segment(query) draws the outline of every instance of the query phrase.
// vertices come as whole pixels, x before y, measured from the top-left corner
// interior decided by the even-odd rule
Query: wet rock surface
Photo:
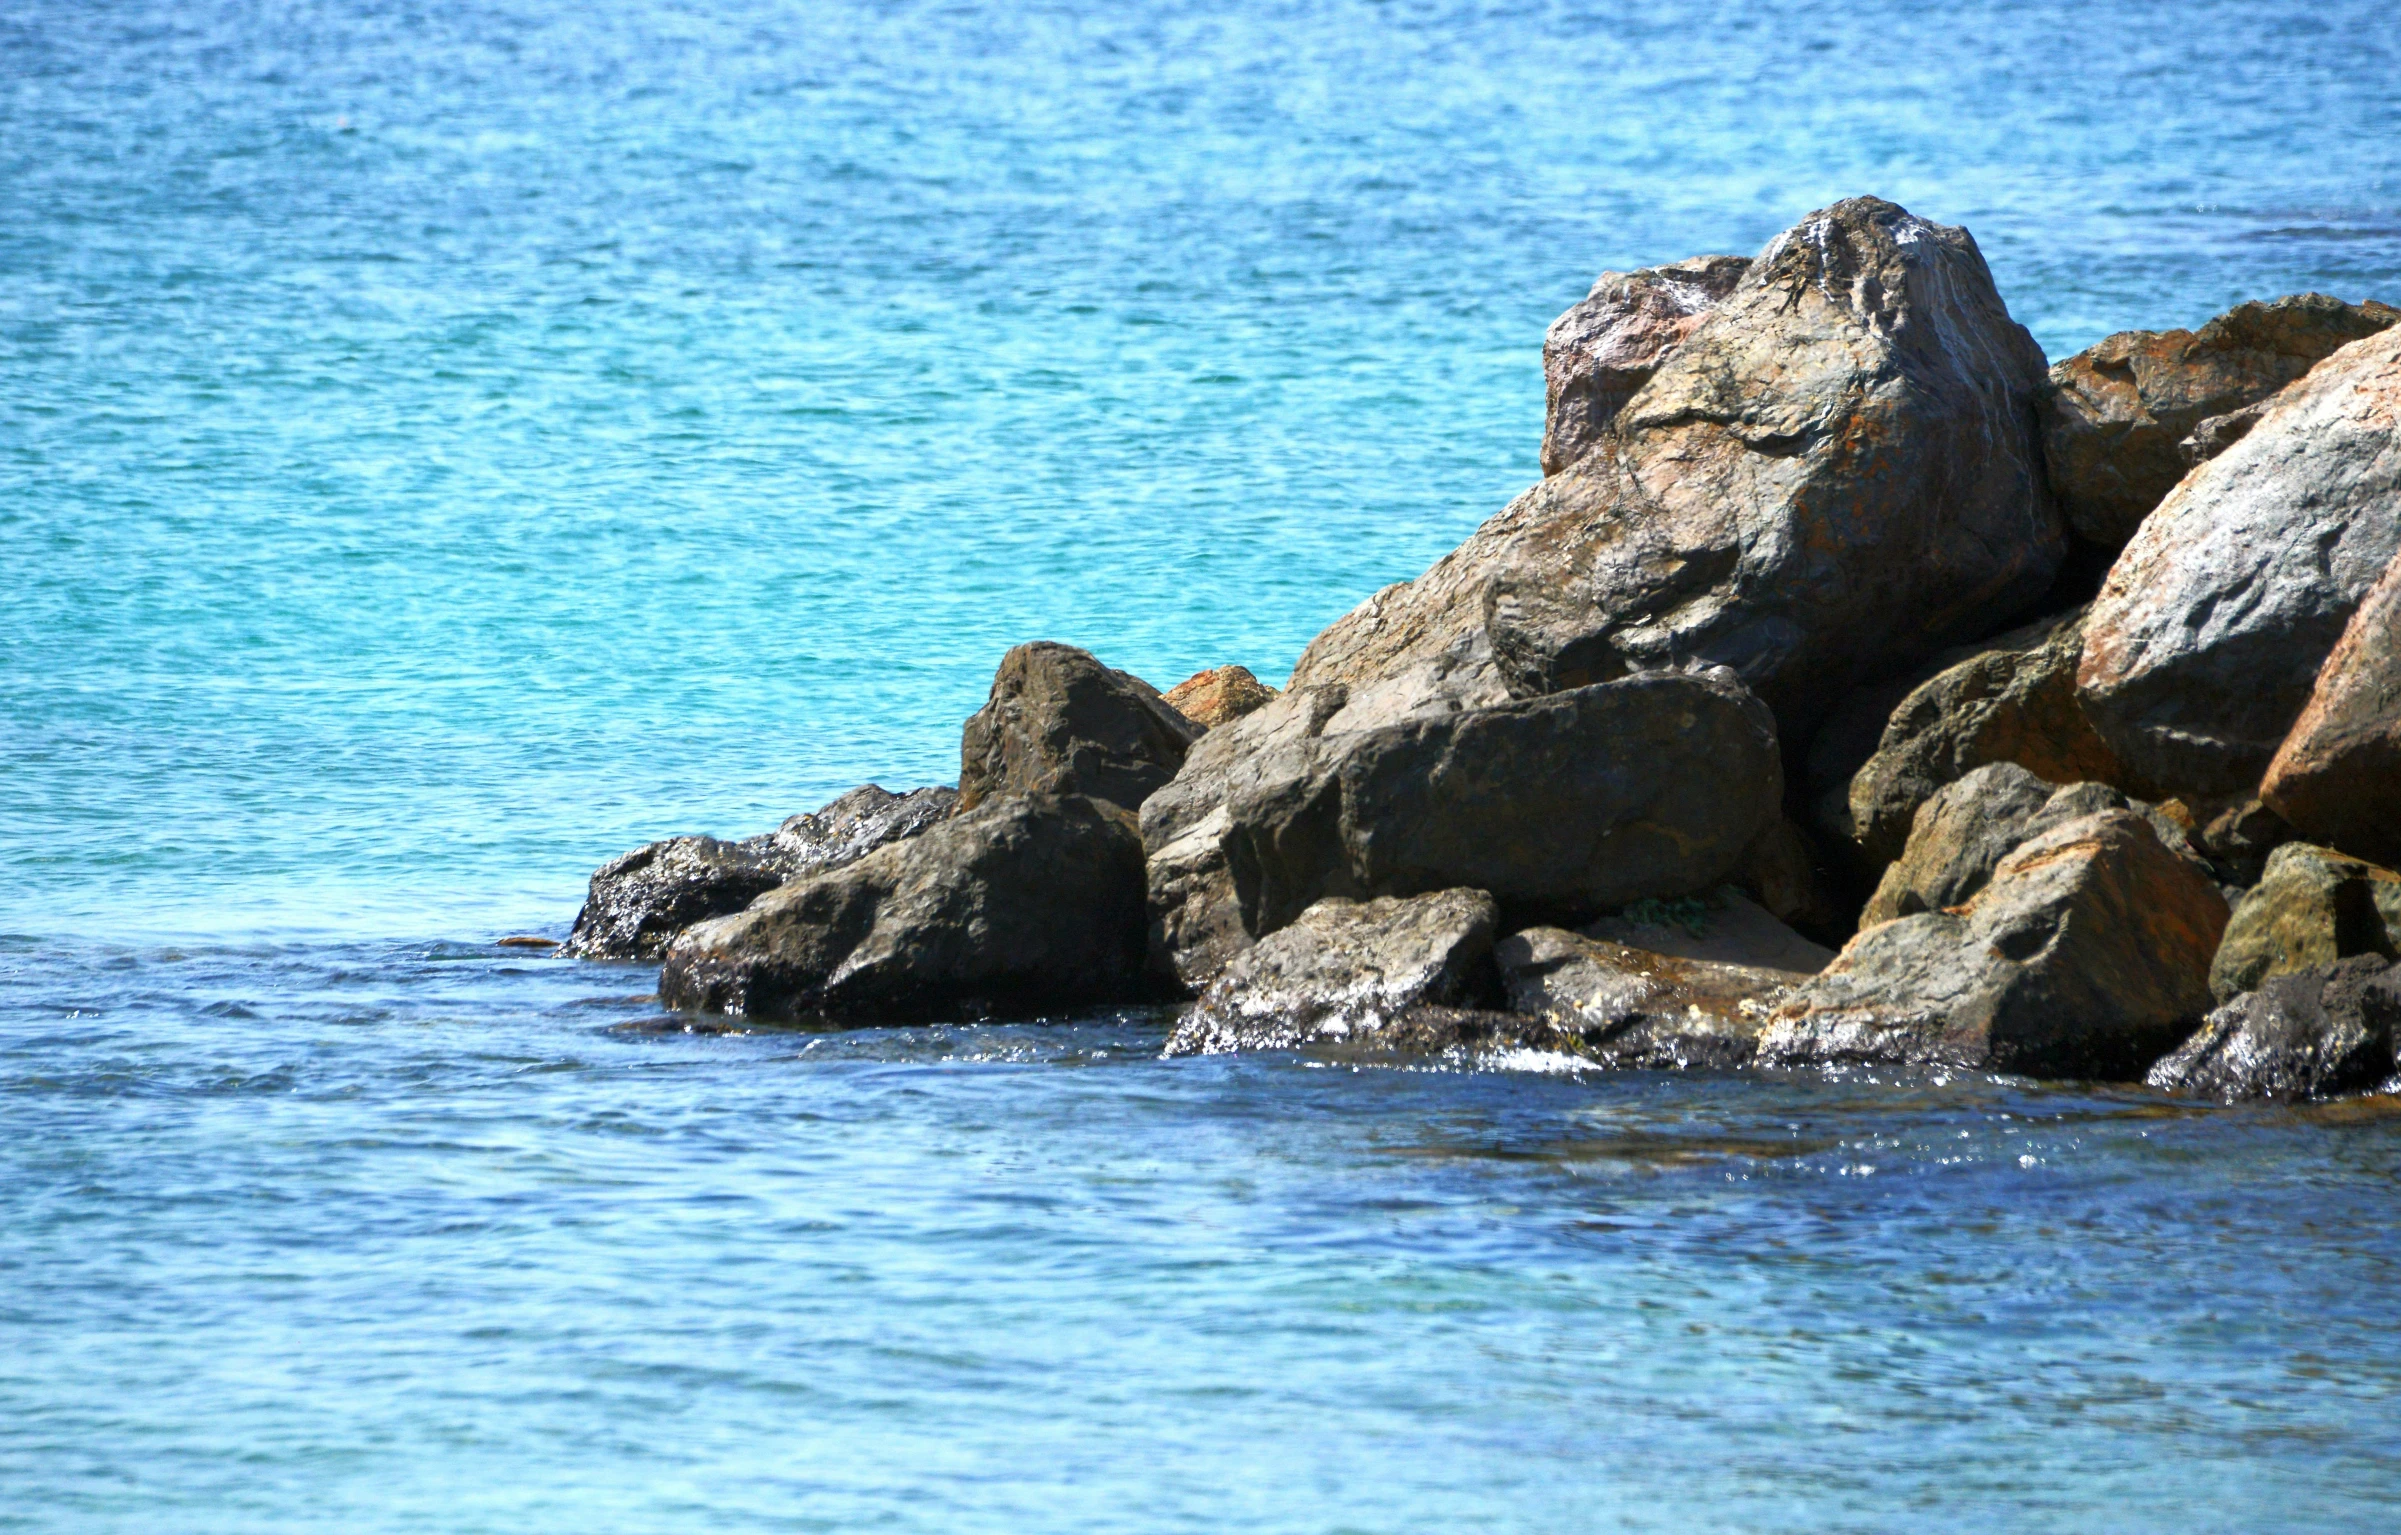
[[[2379,333],[2401,319],[2401,312],[2379,303],[2351,304],[2317,293],[2240,305],[2193,331],[2123,331],[2052,367],[2043,400],[2043,442],[2051,483],[2076,534],[2111,549],[2121,548],[2192,466],[2232,446],[2258,418],[2257,407],[2341,347]]]
[[[2396,559],[2370,590],[2320,670],[2309,701],[2272,760],[2260,787],[2260,798],[2302,836],[2386,863],[2401,862],[2401,559]]]
[[[2252,793],[2313,692],[2319,671],[2401,543],[2401,328],[2345,346],[2279,395],[2247,436],[2187,477],[2143,523],[2118,560],[2088,615],[2078,686],[2084,713],[2130,771],[2163,793],[2218,795]]]
[[[1591,452],[1624,405],[1701,322],[1731,292],[1750,262],[1746,256],[1702,256],[1657,267],[1601,274],[1586,298],[1555,319],[1546,334],[1543,355],[1547,390],[1545,431],[1540,462],[1545,475],[1558,473]]]
[[[1920,1063],[2051,1075],[2130,1079],[2186,1034],[2211,1005],[2207,973],[2227,918],[2224,900],[2206,876],[2163,846],[2147,820],[2130,810],[2109,810],[2060,825],[2025,842],[2003,859],[1982,891],[1962,908],[1908,916],[1860,932],[1825,971],[1796,988],[1776,1009],[1759,1057],[1772,1064]]]
[[[2364,956],[2279,975],[2215,1010],[2189,1040],[2154,1066],[2146,1079],[2155,1089],[2232,1103],[2255,1099],[2300,1100],[2374,1089],[2395,1074],[2395,1021],[2401,1018],[2401,972],[2382,956]]]
[[[960,798],[958,791],[946,786],[931,786],[896,795],[873,783],[849,791],[818,810],[790,817],[766,841],[765,851],[787,880],[843,866],[884,845],[917,835],[955,814]],[[750,839],[745,846],[756,846],[760,839]]]
[[[1404,1015],[1423,1007],[1453,1008],[1482,999],[1491,991],[1490,960],[1499,911],[1491,896],[1476,890],[1450,890],[1409,898],[1386,897],[1362,902],[1335,898],[1317,902],[1284,927],[1238,955],[1180,1022],[1166,1048],[1169,1055],[1289,1048],[1321,1040],[1363,1040],[1379,1036],[1391,1044],[1409,1027]]]
[[[1167,691],[1163,700],[1184,717],[1201,726],[1212,729],[1230,724],[1273,701],[1278,691],[1259,682],[1247,668],[1233,664],[1198,673]]]
[[[961,754],[960,809],[968,811],[999,795],[1086,795],[1137,811],[1145,798],[1173,778],[1204,728],[1180,714],[1143,680],[1105,666],[1088,652],[1052,642],[1033,642],[1010,650],[999,665],[987,703],[964,727]]]
[[[1577,1053],[1611,1067],[1649,1069],[1730,1068],[1750,1062],[1773,1001],[1804,976],[1800,972],[1754,967],[1664,954],[1554,927],[1535,927],[1503,939],[1494,952],[1511,1010],[1551,1026]]]
[[[802,1023],[874,1023],[969,1017],[1025,1017],[1143,995],[1144,914],[1142,848],[1133,815],[1108,802],[1082,797],[1026,796],[993,800],[846,866],[781,886],[736,914],[698,923],[670,945],[660,977],[660,1001],[671,1008]]]
[[[2276,977],[2359,955],[2401,957],[2401,874],[2327,848],[2304,843],[2286,843],[2270,855],[2259,883],[2237,902],[2209,974],[2213,995],[2222,1002]]]

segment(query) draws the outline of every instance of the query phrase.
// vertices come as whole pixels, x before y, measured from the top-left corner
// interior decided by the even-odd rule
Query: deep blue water
[[[2196,323],[2237,300],[2306,289],[2401,300],[2401,29],[2386,4],[1277,4],[137,4],[0,0],[0,1290],[0,1529],[2351,1530],[2382,1527],[2401,1492],[2401,1120],[2372,1111],[2169,1114],[2148,1095],[1954,1083],[1579,1076],[1535,1069],[1370,1071],[1283,1058],[1157,1062],[1158,1018],[814,1036],[650,1033],[647,971],[499,956],[495,934],[563,930],[593,864],[657,834],[758,831],[859,781],[939,781],[1006,645],[1058,637],[1160,682],[1233,660],[1277,681],[1308,637],[1380,583],[1414,574],[1537,474],[1541,329],[1605,268],[1757,246],[1815,205],[1870,191],[1975,231],[2014,310],[2055,357],[2121,327]]]

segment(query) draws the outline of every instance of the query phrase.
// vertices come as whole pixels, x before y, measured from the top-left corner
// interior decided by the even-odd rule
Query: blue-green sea
[[[2388,0],[2284,4],[1271,0],[983,5],[854,0],[0,0],[0,1531],[1276,1531],[2371,1531],[2401,1508],[2401,1104],[2200,1112],[2139,1091],[1990,1080],[1580,1074],[1536,1058],[1400,1070],[1286,1056],[1161,1061],[1158,1014],[816,1035],[662,1027],[648,971],[493,948],[504,933],[564,934],[594,864],[662,834],[758,832],[855,784],[945,782],[1001,650],[1033,637],[1078,643],[1160,685],[1229,661],[1279,682],[1306,639],[1379,585],[1415,574],[1538,474],[1542,329],[1604,269],[1757,247],[1815,206],[1869,192],[1974,231],[2013,310],[2055,359],[2120,328],[2195,324],[2238,300],[2308,290],[2401,302],[2401,25]]]

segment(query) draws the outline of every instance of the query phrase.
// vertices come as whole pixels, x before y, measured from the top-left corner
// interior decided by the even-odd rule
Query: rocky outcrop
[[[2358,955],[2401,956],[2401,874],[2323,847],[2298,842],[2281,845],[2268,859],[2261,880],[2237,902],[2210,971],[2212,994],[2221,1002],[2253,989],[2274,976],[2301,971]]]
[[[1334,898],[1317,902],[1284,927],[1237,956],[1180,1022],[1166,1048],[1168,1056],[1291,1047],[1318,1041],[1362,1039],[1406,1024],[1405,1015],[1424,1007],[1454,1008],[1480,999],[1490,989],[1489,968],[1499,909],[1489,895],[1476,890],[1449,890],[1410,898],[1385,897],[1363,902]]]
[[[1339,685],[1296,690],[1227,731],[1206,737],[1182,776],[1143,808],[1153,913],[1163,963],[1188,985],[1200,984],[1246,943],[1278,930],[1325,896],[1367,899],[1460,887],[1488,890],[1514,919],[1586,915],[1633,900],[1705,890],[1722,881],[1778,813],[1781,773],[1772,720],[1728,673],[1662,672],[1524,701],[1456,708],[1437,695],[1404,709],[1391,697]]]
[[[2318,293],[2244,304],[2194,330],[2120,332],[2051,368],[2043,403],[2043,444],[2052,486],[2076,534],[2109,549],[2121,548],[2193,464],[2231,447],[2258,418],[2254,409],[2339,348],[2389,328],[2401,313],[2380,303],[2350,304]]]
[[[1038,795],[996,799],[841,868],[781,886],[738,913],[695,924],[668,948],[660,979],[660,1001],[672,1008],[804,1023],[889,1023],[941,1018],[1020,1017],[1136,997],[1142,987],[1144,934],[1142,854],[1134,817],[1120,807],[1091,798]]]
[[[1608,1066],[1633,1069],[1732,1068],[1752,1059],[1772,1002],[1805,974],[1670,955],[1552,927],[1535,927],[1503,939],[1494,952],[1511,1010],[1549,1025],[1578,1052]]]
[[[2281,393],[2247,436],[2187,477],[2145,521],[2119,557],[2087,619],[2078,694],[2086,715],[2131,772],[2164,792],[2205,795],[2252,793],[2311,694],[2319,671],[2366,594],[2401,548],[2401,328],[2344,347]]]
[[[1627,273],[1603,272],[1585,299],[1565,312],[1548,328],[1543,353],[1547,392],[1545,433],[1540,461],[1545,475],[1558,473],[1590,452],[1627,401],[1735,286],[1750,260],[1739,256],[1704,256]]]
[[[2401,559],[2394,561],[2370,590],[2320,670],[2309,701],[2269,765],[2260,789],[2260,798],[2302,835],[2381,862],[2401,862]]]
[[[966,722],[962,742],[960,794],[963,811],[1000,795],[1086,795],[1138,811],[1143,800],[1174,777],[1203,728],[1181,715],[1143,680],[1105,666],[1087,652],[1052,642],[1033,642],[1010,650],[999,665],[986,706]]]
[[[1186,718],[1208,730],[1229,724],[1272,702],[1279,695],[1276,689],[1262,685],[1248,669],[1235,664],[1200,672],[1173,687],[1164,696],[1164,702]]]
[[[1777,971],[1793,979],[1817,973],[1834,958],[1834,951],[1806,938],[1766,908],[1735,891],[1722,888],[1702,896],[1668,902],[1644,901],[1597,919],[1581,929],[1582,935],[1669,957],[1749,970]]]
[[[2148,1084],[2164,1091],[2225,1101],[2310,1099],[2375,1088],[2395,1073],[2395,1029],[2401,1017],[2401,971],[2379,956],[2353,958],[2282,975],[2216,1009],[2190,1039],[2151,1069]]]
[[[581,958],[655,960],[677,934],[695,922],[741,910],[758,896],[792,879],[846,864],[885,844],[914,836],[953,813],[958,795],[948,787],[928,787],[898,796],[870,783],[850,791],[814,812],[792,816],[776,832],[731,842],[704,836],[678,837],[647,845],[604,865],[591,878],[587,899],[561,952]]]
[[[1989,763],[2016,763],[2052,784],[2120,782],[2124,771],[2114,752],[2086,720],[2076,697],[2076,677],[2083,646],[2083,614],[2079,612],[2044,620],[1990,642],[1910,691],[1890,712],[1874,754],[1858,769],[1847,790],[1850,829],[1860,845],[1879,861],[1897,858],[1907,843],[1915,814],[1940,788]]]
[[[2054,827],[2013,850],[1965,906],[1909,916],[1862,931],[1823,973],[1799,986],[1777,1006],[1758,1057],[1767,1063],[1919,1063],[2064,1076],[2131,1078],[2184,1035],[2209,1008],[2208,967],[2227,919],[2224,901],[2207,877],[2163,846],[2146,819],[2128,810],[2108,810]]]
[[[1850,687],[1997,628],[2044,592],[2065,549],[2065,535],[2043,483],[2032,408],[2044,372],[2040,350],[2008,316],[1972,239],[1873,198],[1826,208],[1780,236],[1617,415],[1603,448],[1525,493],[1418,581],[1383,591],[1314,640],[1294,671],[1293,686],[1362,681],[1439,661],[1458,671],[1490,665],[1520,697],[1692,661],[1726,663],[1770,705],[1797,746]]]

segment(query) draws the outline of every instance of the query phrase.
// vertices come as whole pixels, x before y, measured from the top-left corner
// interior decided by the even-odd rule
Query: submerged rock
[[[2373,1089],[2395,1073],[2395,1021],[2401,1018],[2401,973],[2382,957],[2366,955],[2279,975],[2212,1012],[2195,1034],[2149,1072],[2148,1084],[2160,1090],[2233,1102],[2257,1099],[2308,1099]]]
[[[679,837],[648,844],[602,866],[591,878],[587,899],[561,952],[576,958],[656,960],[678,933],[696,922],[741,910],[758,896],[794,878],[845,864],[884,844],[915,835],[950,815],[957,801],[955,790],[932,786],[896,796],[871,783],[846,793],[815,812],[792,816],[776,832],[732,842],[704,836]]]
[[[2319,671],[2310,700],[2271,762],[2260,787],[2260,798],[2301,834],[2360,856],[2401,863],[2401,558],[2395,559],[2371,589]]]
[[[1849,688],[1997,627],[2031,604],[2047,587],[2067,545],[2042,477],[2032,405],[2044,375],[2041,351],[2009,317],[1970,236],[1866,197],[1826,208],[1777,238],[1619,413],[1599,449],[1525,493],[1417,581],[1386,589],[1316,638],[1294,669],[1293,687],[1372,680],[1425,664],[1496,669],[1512,693],[1543,694],[1691,661],[1728,664],[1775,712],[1796,747]]]
[[[2211,992],[2221,1002],[2253,989],[2272,977],[2313,968],[2358,955],[2401,957],[2401,874],[2312,844],[2287,842],[2270,855],[2259,883],[2237,902],[2210,971]]]
[[[1144,932],[1142,853],[1133,815],[1101,799],[1039,795],[996,799],[846,866],[784,885],[739,912],[692,926],[669,947],[660,978],[660,1001],[673,1008],[797,1022],[888,1023],[951,1017],[1018,1017],[1131,999],[1142,993]]]
[[[1287,1048],[1322,1040],[1363,1040],[1407,1025],[1406,1014],[1423,1007],[1457,1008],[1488,991],[1489,962],[1499,913],[1491,896],[1476,890],[1450,890],[1409,898],[1384,897],[1364,902],[1333,898],[1316,902],[1291,923],[1237,956],[1178,1025],[1166,1048],[1167,1055]]]
[[[2205,795],[2252,793],[2311,694],[2321,668],[2363,599],[2401,548],[2401,328],[2344,347],[2280,394],[2248,435],[2186,478],[2144,522],[2114,566],[2087,619],[2078,695],[2086,715],[2132,773],[2164,792]]]
[[[2121,548],[2190,468],[2236,442],[2257,418],[2257,407],[2341,347],[2380,332],[2401,318],[2401,312],[2379,303],[2351,304],[2317,293],[2244,304],[2191,331],[2123,331],[2052,367],[2043,401],[2044,447],[2051,483],[2076,534],[2109,549]]]
[[[1260,683],[1249,670],[1236,664],[1200,672],[1167,691],[1163,700],[1183,716],[1208,730],[1234,722],[1273,701],[1278,695],[1277,690]]]
[[[1822,974],[1800,985],[1778,1006],[1759,1053],[1765,1063],[1923,1063],[2052,1075],[2122,1078],[2134,1076],[2190,1029],[2209,1007],[2208,970],[2226,920],[2225,902],[2205,875],[2164,847],[2147,820],[2130,810],[2108,810],[2058,825],[2022,844],[2003,859],[1984,888],[1964,906],[1905,917],[1861,931]]]
[[[1511,1009],[1551,1026],[1580,1053],[1608,1066],[1636,1069],[1732,1068],[1752,1059],[1772,1002],[1805,973],[1740,965],[1660,953],[1553,927],[1535,927],[1503,939],[1494,952]]]
[[[1089,795],[1135,811],[1150,794],[1174,777],[1203,728],[1180,714],[1143,680],[1104,666],[1088,652],[1052,642],[1032,642],[1009,650],[998,668],[987,704],[964,726],[959,807],[967,811],[998,795]]]
[[[2086,719],[2076,697],[2076,675],[2083,648],[2083,612],[2049,618],[1999,638],[1914,688],[1891,710],[1874,753],[1858,770],[1847,790],[1850,827],[1859,844],[1878,860],[1900,857],[1918,809],[1943,787],[1990,763],[2015,763],[2053,784],[2120,782],[2124,771],[2114,752]]]
[[[1704,256],[1627,273],[1603,272],[1585,299],[1559,316],[1547,330],[1543,352],[1547,394],[1541,464],[1545,475],[1558,473],[1589,453],[1623,406],[1737,284],[1750,259],[1738,256]]]

